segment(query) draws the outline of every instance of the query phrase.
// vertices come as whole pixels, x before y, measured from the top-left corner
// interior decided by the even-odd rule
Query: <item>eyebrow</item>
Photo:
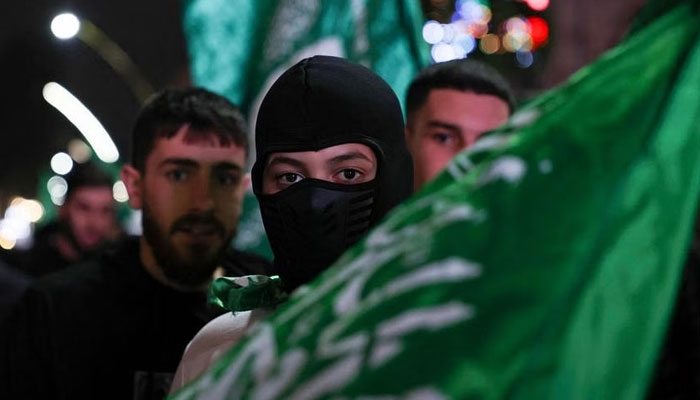
[[[198,167],[199,165],[200,164],[195,161],[190,159],[184,158],[168,158],[166,159],[161,161],[159,165],[160,167],[170,165],[174,165],[186,167]]]
[[[186,158],[169,158],[161,161],[160,166],[174,165],[183,167],[196,168],[200,166],[200,163],[194,160]],[[234,163],[224,161],[215,163],[214,168],[230,170],[236,170],[241,171],[244,169],[242,167]]]
[[[304,163],[296,159],[290,157],[282,156],[276,156],[271,159],[267,165],[269,167],[275,166],[276,165],[283,164],[290,165],[294,167],[301,168],[304,166]]]
[[[351,161],[361,159],[366,161],[372,163],[372,161],[368,156],[361,152],[357,151],[355,151],[348,153],[339,155],[334,157],[330,159],[327,163],[331,164],[335,164],[347,161]]]
[[[459,131],[461,129],[456,125],[447,123],[439,121],[432,120],[428,122],[428,126],[433,127],[446,129],[451,130]]]

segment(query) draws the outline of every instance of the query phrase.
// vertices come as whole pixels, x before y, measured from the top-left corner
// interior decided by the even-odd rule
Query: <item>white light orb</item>
[[[432,46],[431,53],[432,57],[435,62],[444,62],[452,60],[458,58],[454,51],[454,49],[450,44],[442,43],[436,45]]]
[[[54,176],[48,180],[47,184],[47,188],[52,198],[57,198],[55,199],[63,198],[67,192],[68,188],[68,184],[64,178],[58,176]]]
[[[129,200],[129,198],[127,190],[125,185],[123,181],[119,180],[113,185],[113,198],[118,202],[125,202]]]
[[[431,44],[435,44],[440,42],[443,38],[445,33],[442,24],[436,21],[427,21],[423,28],[422,33],[424,39],[427,43]]]
[[[50,165],[53,172],[59,175],[64,175],[68,173],[72,170],[73,166],[73,159],[67,153],[63,152],[58,152],[51,158]]]
[[[53,18],[50,27],[53,34],[58,38],[64,40],[69,39],[73,37],[79,32],[80,28],[80,21],[74,14],[70,13],[62,13]]]

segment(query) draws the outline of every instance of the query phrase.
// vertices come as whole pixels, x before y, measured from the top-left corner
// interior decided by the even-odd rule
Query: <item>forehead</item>
[[[430,92],[424,105],[419,109],[418,116],[425,123],[432,119],[437,119],[443,121],[451,121],[461,124],[465,124],[472,129],[492,129],[493,124],[501,124],[509,117],[510,111],[507,103],[497,96],[486,94],[479,94],[469,91],[463,91],[452,89],[435,89]]]
[[[84,204],[97,205],[108,204],[112,204],[113,193],[111,187],[103,186],[86,186],[75,189],[70,195],[70,197],[66,202],[74,202]]]
[[[266,167],[273,163],[283,160],[293,160],[301,164],[310,166],[317,165],[324,165],[330,162],[334,161],[352,159],[360,159],[376,165],[377,159],[375,153],[369,146],[359,143],[346,143],[325,148],[318,151],[284,152],[276,152],[269,155],[266,162]]]
[[[151,152],[146,159],[146,166],[158,166],[162,161],[175,158],[192,160],[200,164],[215,164],[223,162],[234,163],[242,168],[245,164],[246,150],[242,147],[232,142],[226,146],[222,145],[214,132],[198,132],[196,137],[193,135],[188,135],[189,131],[187,126],[182,126],[172,138],[160,137],[156,138]]]

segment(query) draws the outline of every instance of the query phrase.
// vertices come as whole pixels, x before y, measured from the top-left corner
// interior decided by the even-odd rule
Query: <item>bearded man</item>
[[[275,274],[268,263],[257,257],[232,250],[230,243],[235,234],[243,195],[249,183],[249,176],[244,172],[248,143],[244,121],[238,109],[224,98],[202,89],[191,88],[164,91],[154,96],[140,112],[133,130],[132,163],[123,169],[122,178],[128,189],[130,206],[143,211],[143,236],[131,239],[94,262],[74,267],[37,281],[28,291],[0,333],[0,393],[0,398],[119,399],[164,398],[183,349],[192,336],[215,315],[206,305],[206,291],[215,275]]]

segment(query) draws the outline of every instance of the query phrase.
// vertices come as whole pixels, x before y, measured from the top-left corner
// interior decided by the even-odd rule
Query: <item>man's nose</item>
[[[193,209],[200,210],[209,210],[214,208],[214,204],[213,197],[211,192],[212,186],[209,179],[199,178],[196,183],[192,189],[193,192],[191,193],[192,203],[191,205]]]

